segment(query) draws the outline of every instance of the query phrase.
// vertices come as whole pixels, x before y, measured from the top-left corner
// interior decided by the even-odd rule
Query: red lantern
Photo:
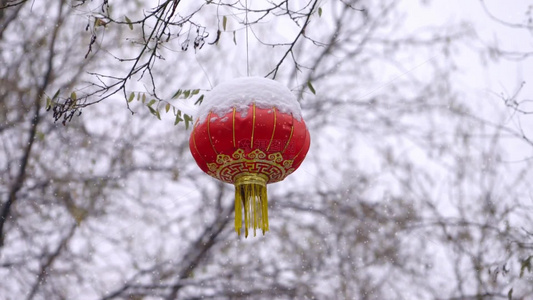
[[[245,236],[248,237],[248,228],[253,228],[255,237],[257,227],[264,233],[268,230],[268,205],[266,184],[281,181],[298,168],[304,159],[310,146],[310,135],[302,118],[298,102],[288,89],[275,81],[262,78],[240,78],[215,87],[205,98],[200,108],[199,115],[189,140],[190,150],[199,167],[205,172],[215,178],[235,185],[235,229],[239,235],[242,227],[242,213],[244,209],[244,220]]]

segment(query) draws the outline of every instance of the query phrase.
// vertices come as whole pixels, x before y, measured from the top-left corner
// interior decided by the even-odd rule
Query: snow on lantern
[[[199,167],[206,173],[217,179],[235,185],[235,229],[239,236],[243,225],[243,210],[245,236],[248,237],[248,228],[253,228],[255,237],[257,228],[261,229],[264,235],[269,228],[266,184],[281,181],[298,168],[307,154],[310,144],[310,136],[301,114],[299,103],[289,89],[275,81],[263,78],[247,77],[226,82],[215,87],[205,98],[199,110],[197,119],[189,141],[190,150]]]

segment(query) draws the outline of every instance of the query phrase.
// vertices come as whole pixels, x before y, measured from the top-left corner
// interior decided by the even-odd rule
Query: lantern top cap
[[[276,81],[260,77],[243,77],[224,82],[218,85],[206,95],[198,111],[198,119],[200,123],[205,121],[210,112],[219,116],[223,116],[231,112],[234,107],[238,113],[245,113],[249,107],[254,102],[257,108],[268,109],[274,107],[282,113],[292,114],[296,119],[302,119],[300,106],[296,98],[288,88]]]

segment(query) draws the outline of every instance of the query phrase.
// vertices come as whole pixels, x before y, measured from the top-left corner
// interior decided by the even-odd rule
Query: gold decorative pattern
[[[242,158],[245,158],[245,153],[243,149],[238,149],[233,153],[232,157],[236,160],[238,160]]]
[[[273,153],[268,155],[268,159],[274,162],[276,162],[278,163],[283,161],[283,158],[280,152],[275,152],[277,153]]]
[[[287,160],[283,162],[283,166],[287,169],[290,169],[292,167],[293,161],[294,160]]]
[[[247,154],[245,153],[243,149],[237,149],[232,155],[218,154],[217,157],[216,162],[207,164],[209,170],[208,174],[224,182],[233,183],[237,174],[250,173],[262,174],[268,177],[268,183],[279,182],[295,170],[292,168],[293,160],[283,160],[283,155],[279,152],[273,153],[268,155],[259,149],[256,149]]]
[[[218,165],[215,163],[211,163],[207,164],[208,168],[211,172],[214,172],[217,168]]]
[[[256,150],[251,151],[248,155],[249,158],[252,159],[262,159],[266,157],[266,154],[259,149],[254,149]]]

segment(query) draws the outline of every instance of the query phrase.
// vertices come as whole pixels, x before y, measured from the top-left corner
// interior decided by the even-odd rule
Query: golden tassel
[[[253,228],[254,232],[254,236],[256,236],[256,229],[260,228],[264,234],[269,230],[268,219],[268,203],[266,186],[268,178],[265,175],[252,173],[246,173],[235,176],[235,230],[239,236],[243,226],[242,221],[242,212],[244,208],[244,219],[245,237],[248,237],[248,228]]]

